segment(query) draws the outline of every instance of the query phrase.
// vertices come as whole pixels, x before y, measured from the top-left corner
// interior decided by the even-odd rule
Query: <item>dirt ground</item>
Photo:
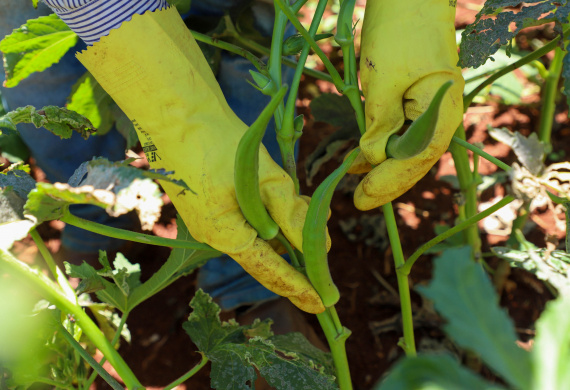
[[[341,291],[342,297],[337,307],[341,321],[353,332],[346,345],[355,389],[361,390],[370,389],[404,353],[397,345],[401,333],[396,279],[391,251],[387,247],[387,235],[381,228],[382,218],[379,210],[363,213],[353,207],[350,191],[337,191],[332,203],[332,216],[328,224],[333,244],[329,258],[333,277]],[[195,347],[181,327],[189,313],[188,305],[195,288],[195,276],[189,276],[178,281],[134,310],[127,322],[134,342],[121,345],[120,352],[146,388],[161,388],[186,372],[200,360]],[[456,216],[455,189],[440,177],[455,173],[451,157],[448,152],[430,173],[408,192],[394,202],[395,210],[405,255],[409,256],[417,247],[435,236],[434,227],[438,224],[452,224]],[[534,130],[538,122],[540,100],[537,94],[518,106],[506,106],[490,101],[476,105],[467,112],[465,119],[468,141],[485,143],[485,150],[509,164],[516,159],[509,148],[489,138],[486,131],[486,125],[503,126],[527,135]],[[541,282],[528,273],[513,269],[500,284],[501,302],[515,322],[522,344],[533,338],[534,322],[552,296]],[[305,78],[298,102],[299,112],[305,114],[307,124],[301,144],[299,170],[303,193],[311,194],[315,188],[306,186],[304,162],[319,142],[335,130],[330,125],[313,121],[308,106],[311,97],[330,87]],[[463,356],[445,337],[440,329],[441,319],[413,292],[417,344],[420,351],[447,348]],[[544,246],[546,236],[563,237],[551,222],[554,216],[547,210],[540,210],[532,216],[533,229],[527,237],[537,245]],[[137,252],[138,256],[129,260],[141,263],[144,280],[157,270],[169,254],[168,248],[146,246]],[[569,132],[566,106],[561,99],[553,132],[554,150],[563,150],[570,156],[570,144],[561,141]],[[169,203],[153,233],[168,237],[176,237],[175,211]],[[431,276],[431,256],[424,256],[414,266],[410,278],[412,287],[429,281]],[[459,1],[457,23],[460,28],[473,20],[480,1]],[[190,389],[210,389],[207,367],[183,385]],[[42,227],[42,234],[49,239],[50,248],[57,248],[58,232],[62,225],[55,222]],[[489,246],[504,243],[506,236],[483,234],[484,251],[489,252]],[[498,185],[484,191],[481,201],[486,202],[505,193],[504,186]],[[323,166],[313,182],[318,183],[337,166],[338,161],[331,161]],[[495,270],[501,262],[490,256],[486,262]],[[483,163],[481,169],[486,174],[492,173],[493,166]],[[315,317],[307,315],[307,320],[320,331]],[[484,366],[481,370],[486,377],[493,378]],[[98,383],[97,389],[109,388],[106,384]]]

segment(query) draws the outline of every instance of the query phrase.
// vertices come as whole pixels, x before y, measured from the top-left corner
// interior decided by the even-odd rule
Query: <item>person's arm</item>
[[[205,58],[175,9],[171,8],[138,14],[127,12],[117,14],[119,22],[107,22],[102,26],[94,28],[93,45],[83,52],[78,54],[78,58],[133,122],[151,167],[174,172],[174,178],[183,180],[193,191],[186,191],[170,183],[161,183],[193,237],[229,255],[266,288],[289,299],[302,310],[312,313],[320,313],[325,309],[320,298],[306,277],[295,269],[276,253],[268,243],[258,238],[256,232],[245,220],[236,201],[234,182],[234,165],[236,148],[247,127],[230,109]],[[302,248],[302,230],[308,206],[305,200],[296,194],[292,179],[276,164],[262,146],[260,150],[260,185],[262,199],[267,209],[284,234],[295,247]],[[110,9],[117,4],[124,4],[124,0],[94,0],[72,7],[67,6],[79,0],[48,0],[51,5],[65,6],[69,11],[55,10],[62,17],[101,4]],[[89,12],[75,18],[88,23],[89,17],[95,17],[95,13]],[[157,10],[161,5],[155,0],[154,5]],[[70,19],[66,21],[75,29]]]

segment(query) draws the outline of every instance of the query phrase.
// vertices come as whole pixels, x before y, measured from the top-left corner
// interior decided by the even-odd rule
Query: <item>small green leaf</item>
[[[493,128],[489,126],[488,129],[489,135],[496,140],[501,142],[511,147],[519,160],[533,175],[538,176],[543,172],[545,167],[543,162],[545,157],[545,146],[538,138],[537,133],[532,133],[530,136],[526,137],[518,132],[512,132],[505,128]]]
[[[77,43],[78,37],[56,14],[45,16],[31,20],[0,41],[0,50],[4,55],[4,61],[6,73],[5,87],[13,87],[33,73],[42,71],[59,61],[64,54]]]
[[[570,381],[570,370],[568,370],[570,363],[570,330],[570,296],[563,296],[554,301],[548,303],[545,310],[536,324],[536,330],[537,334],[531,354],[533,362],[533,385],[529,387],[533,389],[550,390],[566,389]]]
[[[72,88],[72,91],[68,99],[67,109],[74,111],[87,118],[97,130],[97,135],[105,135],[112,127],[114,120],[111,110],[111,108],[114,103],[112,99],[90,73],[86,72],[75,84]]]
[[[32,106],[25,106],[9,112],[0,119],[0,134],[2,134],[2,130],[8,130],[8,135],[17,131],[16,125],[20,123],[31,123],[37,128],[43,127],[63,139],[67,139],[71,137],[73,131],[78,132],[83,138],[87,139],[91,133],[95,132],[95,128],[88,119],[77,113],[66,109],[53,106],[44,106],[41,110],[37,110]]]
[[[498,304],[498,298],[490,281],[480,265],[470,260],[470,247],[449,249],[435,260],[434,278],[428,287],[418,287],[420,293],[434,302],[435,309],[448,320],[443,329],[460,346],[478,353],[489,368],[499,375],[515,388],[527,388],[531,378],[531,365],[529,353],[516,346],[517,337],[511,320]]]
[[[399,361],[390,371],[387,377],[378,384],[374,389],[379,390],[448,390],[452,389],[473,390],[500,390],[505,388],[492,384],[477,376],[460,365],[457,360],[447,355],[434,355],[432,356],[420,356],[413,358],[405,358]]]
[[[211,374],[211,386],[215,389],[250,389],[250,385],[254,383],[257,376],[254,367],[258,370],[271,386],[277,389],[337,389],[333,377],[325,372],[326,365],[330,365],[330,358],[325,362],[320,361],[324,352],[320,355],[313,350],[292,338],[275,341],[273,337],[267,338],[267,322],[256,321],[253,325],[241,326],[234,321],[221,322],[219,318],[220,309],[207,294],[199,289],[189,305],[194,309],[183,326],[185,330],[202,353],[208,357],[212,363]],[[245,334],[257,334],[249,339]],[[295,341],[292,346],[287,345],[289,341]]]
[[[99,261],[103,267],[99,270],[84,262],[80,265],[76,265],[65,262],[66,273],[71,277],[77,278],[81,279],[77,288],[78,294],[87,293],[95,293],[100,300],[118,309],[122,312],[126,312],[129,308],[129,301],[131,294],[140,284],[140,266],[137,264],[131,264],[122,254],[118,254],[114,263],[114,268],[110,268],[106,253],[100,250]]]

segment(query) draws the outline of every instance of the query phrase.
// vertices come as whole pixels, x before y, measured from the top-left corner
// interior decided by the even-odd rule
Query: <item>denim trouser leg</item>
[[[52,182],[66,182],[80,164],[96,156],[102,156],[114,161],[124,159],[125,140],[115,129],[102,137],[94,136],[85,140],[76,133],[68,140],[63,140],[44,129],[36,129],[31,123],[17,126],[24,142],[29,148],[37,164],[46,174],[48,180]],[[64,106],[73,85],[86,70],[75,57],[74,53],[85,48],[85,44],[81,43],[66,54],[57,64],[40,73],[33,74],[14,88],[1,88],[2,95],[10,109],[31,105],[38,108],[48,105]],[[99,249],[113,250],[119,247],[122,241],[92,233],[67,225],[62,234],[62,245],[74,251],[95,252]],[[7,34],[29,20],[52,13],[47,7],[40,2],[38,10],[34,9],[30,2],[19,0],[5,0],[6,4],[0,14],[0,33]],[[89,205],[72,206],[73,213],[79,217],[117,227],[128,228],[132,226],[128,217],[112,218],[101,208]],[[0,77],[4,77],[3,72]]]

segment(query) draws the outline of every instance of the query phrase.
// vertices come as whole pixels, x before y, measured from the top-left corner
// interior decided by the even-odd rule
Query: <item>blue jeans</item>
[[[95,156],[102,156],[114,161],[124,159],[125,141],[115,129],[101,137],[91,137],[86,141],[76,134],[69,140],[61,140],[45,130],[36,129],[31,125],[20,125],[18,129],[36,161],[50,181],[66,182],[79,165]],[[10,109],[28,105],[39,107],[50,105],[64,106],[72,86],[86,70],[74,57],[75,51],[84,49],[84,43],[79,45],[66,54],[59,63],[45,71],[31,76],[12,89],[2,88],[2,94]],[[244,305],[275,299],[276,295],[262,286],[229,257],[225,255],[210,261],[200,269],[198,276],[198,286],[211,295],[225,311]],[[249,126],[271,99],[257,91],[245,81],[250,78],[249,70],[254,69],[247,59],[223,53],[218,80],[230,107]],[[67,225],[62,233],[62,244],[72,250],[91,252],[100,249],[114,250],[121,245],[120,241],[92,233]],[[37,11],[23,0],[7,0],[8,5],[0,15],[0,32],[2,37],[26,21],[51,13],[41,2]],[[79,205],[72,212],[83,218],[121,228],[129,228],[129,220],[109,217],[104,210],[93,206]],[[235,5],[236,1],[220,0],[194,0],[191,13],[219,15],[230,5]],[[271,36],[273,22],[272,7],[261,3],[256,6],[257,24],[264,34]],[[268,128],[263,142],[275,161],[281,162],[280,151],[276,140],[274,122]],[[283,68],[283,82],[290,84],[294,71],[289,68]]]

